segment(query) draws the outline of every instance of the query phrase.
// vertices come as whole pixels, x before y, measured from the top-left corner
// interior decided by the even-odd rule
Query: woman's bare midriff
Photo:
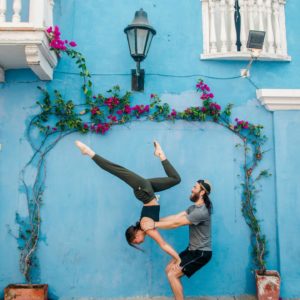
[[[145,206],[150,206],[159,205],[156,198],[153,198],[151,201],[146,204],[143,205]]]

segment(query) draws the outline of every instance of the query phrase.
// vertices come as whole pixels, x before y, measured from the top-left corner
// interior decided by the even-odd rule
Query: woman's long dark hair
[[[126,241],[127,239],[128,244],[136,249],[141,251],[144,252],[144,250],[138,247],[134,244],[132,242],[135,238],[136,234],[138,230],[141,230],[140,222],[139,221],[134,225],[132,225],[128,227],[125,233]]]
[[[209,197],[205,191],[205,195],[204,193],[203,198],[206,208],[207,208],[209,213],[210,215],[213,211],[213,205]]]

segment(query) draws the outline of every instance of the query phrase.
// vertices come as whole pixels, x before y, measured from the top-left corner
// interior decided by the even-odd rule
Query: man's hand
[[[141,220],[140,225],[142,230],[146,232],[147,231],[153,229],[155,229],[155,223],[153,219],[147,217],[143,217]]]

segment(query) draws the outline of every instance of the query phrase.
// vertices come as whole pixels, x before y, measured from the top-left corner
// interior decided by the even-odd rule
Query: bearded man
[[[212,256],[211,239],[211,222],[212,204],[209,197],[211,190],[211,184],[206,180],[198,180],[195,184],[191,192],[190,199],[193,203],[188,209],[175,215],[168,216],[159,220],[159,222],[155,222],[151,219],[144,218],[141,224],[141,228],[145,231],[156,228],[163,229],[173,229],[182,226],[189,225],[189,245],[184,251],[179,254],[181,261],[179,267],[174,260],[170,261],[166,268],[166,274],[175,298],[175,300],[184,300],[183,289],[180,278],[185,275],[189,278],[197,271],[209,262]]]

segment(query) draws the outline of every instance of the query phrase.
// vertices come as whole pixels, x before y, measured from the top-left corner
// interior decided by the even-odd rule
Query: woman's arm
[[[177,252],[163,239],[159,232],[155,229],[151,229],[146,232],[146,234],[157,242],[161,249],[167,253],[175,259],[177,265],[179,265],[181,261],[181,260]]]

